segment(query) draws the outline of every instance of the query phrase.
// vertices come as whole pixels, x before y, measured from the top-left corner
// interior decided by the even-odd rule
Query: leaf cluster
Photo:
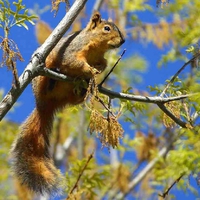
[[[80,196],[84,197],[86,199],[95,199],[99,194],[99,190],[102,190],[105,186],[105,180],[110,178],[110,171],[108,167],[103,167],[103,168],[98,166],[95,159],[90,160],[90,161],[84,171],[79,182],[78,181],[77,189],[75,192],[71,193],[71,189],[73,188],[76,183],[77,179],[79,176],[82,170],[85,166],[88,161],[88,160],[84,158],[83,160],[78,160],[71,162],[69,170],[66,175],[67,184],[68,188],[66,192],[69,194],[68,199],[80,198]]]
[[[28,22],[32,24],[34,24],[33,20],[37,18],[35,15],[28,15],[28,9],[25,9],[25,7],[22,3],[22,0],[18,0],[18,2],[13,2],[11,6],[10,2],[7,0],[4,1],[0,0],[0,6],[1,4],[0,13],[0,26],[4,31],[4,36],[0,36],[2,40],[0,44],[0,48],[3,52],[2,61],[0,65],[0,66],[4,66],[5,65],[10,69],[12,70],[15,83],[16,87],[18,84],[18,77],[16,65],[16,61],[18,60],[23,61],[23,59],[18,48],[16,43],[11,39],[8,38],[9,33],[12,27],[17,26],[21,27],[22,26],[28,30],[28,25],[27,27],[26,22]],[[10,7],[15,6],[15,10],[14,10]]]
[[[181,138],[175,143],[176,149],[170,151],[167,156],[165,162],[158,164],[154,171],[155,179],[154,185],[160,185],[160,183],[164,181],[166,185],[168,184],[170,180],[175,180],[182,174],[190,175],[191,174],[194,178],[198,176],[199,170],[200,157],[199,150],[199,128],[194,128],[196,129],[190,130],[192,129],[180,130]],[[183,189],[185,182],[188,182],[188,186],[188,187],[192,189],[192,186],[189,186],[191,184],[187,180],[187,175],[185,179],[179,183],[178,182],[178,187]]]
[[[109,147],[110,145],[114,148],[118,146],[119,144],[119,139],[123,137],[123,132],[124,132],[121,126],[118,122],[116,118],[112,116],[105,117],[96,110],[92,110],[89,127],[90,133],[92,134],[93,132],[97,134],[97,137],[99,137],[101,142],[103,146],[105,146]]]
[[[18,2],[12,2],[12,3],[15,8],[15,10],[12,9],[11,6],[10,2],[7,0],[4,1],[0,0],[0,6],[1,4],[0,13],[0,22],[1,20],[0,27],[3,28],[5,32],[5,30],[9,31],[15,25],[20,27],[22,26],[28,30],[28,25],[27,27],[26,22],[28,22],[34,25],[33,19],[37,19],[37,16],[28,14],[28,9],[24,9],[26,8],[25,5],[22,4],[22,0],[18,0]]]

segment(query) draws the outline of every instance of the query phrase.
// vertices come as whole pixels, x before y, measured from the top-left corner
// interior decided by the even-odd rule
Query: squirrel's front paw
[[[95,68],[90,67],[90,70],[93,76],[96,75],[100,74],[101,72],[102,71],[98,70]]]

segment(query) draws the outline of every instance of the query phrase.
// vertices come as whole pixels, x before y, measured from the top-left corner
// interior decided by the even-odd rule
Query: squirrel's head
[[[107,21],[102,19],[100,13],[96,11],[97,12],[94,12],[86,28],[87,31],[90,31],[94,37],[99,43],[99,46],[102,48],[103,45],[106,50],[111,49],[112,49],[120,47],[125,41],[124,37],[117,26],[110,20]]]

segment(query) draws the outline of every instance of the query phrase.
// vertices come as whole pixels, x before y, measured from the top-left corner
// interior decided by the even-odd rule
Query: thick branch
[[[31,81],[37,74],[38,67],[39,67],[42,62],[43,64],[45,60],[48,55],[53,48],[58,42],[67,30],[68,30],[72,23],[75,19],[84,6],[87,1],[88,0],[76,0],[70,9],[58,25],[47,39],[42,46],[37,49],[33,55],[31,60],[22,74],[19,78],[19,84],[16,89],[16,86],[13,86],[11,89],[1,102],[0,105],[0,121],[3,118],[17,100],[27,86]]]

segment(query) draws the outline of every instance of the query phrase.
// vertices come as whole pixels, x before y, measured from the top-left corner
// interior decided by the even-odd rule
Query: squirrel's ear
[[[97,11],[95,11],[92,16],[88,25],[89,25],[91,29],[93,29],[98,26],[101,22],[101,14]]]
[[[108,22],[114,23],[113,22],[113,21],[110,17],[108,20]]]

